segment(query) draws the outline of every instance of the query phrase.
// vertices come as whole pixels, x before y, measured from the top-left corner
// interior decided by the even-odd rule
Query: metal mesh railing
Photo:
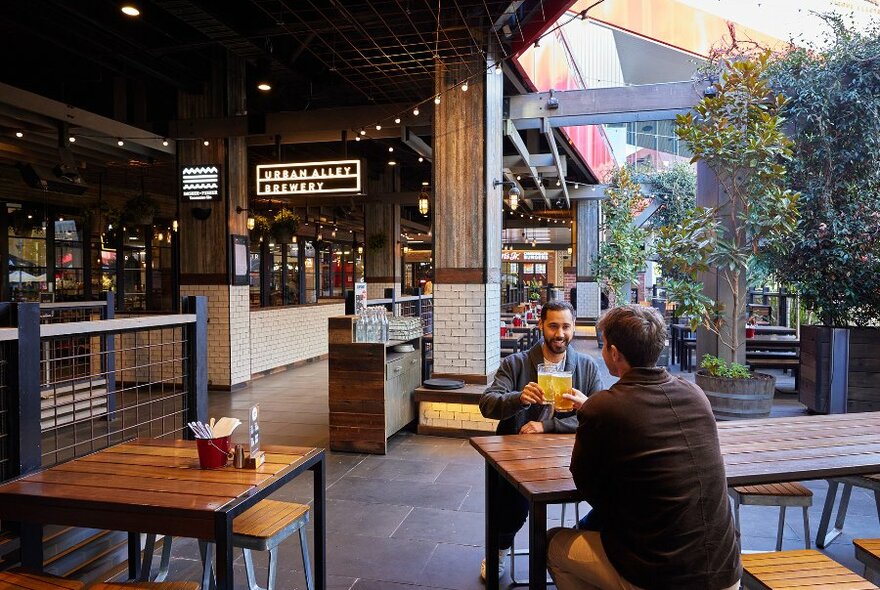
[[[7,480],[13,475],[12,457],[13,449],[10,429],[11,389],[9,385],[9,375],[8,364],[11,357],[10,350],[10,343],[0,341],[0,482]]]
[[[69,460],[134,437],[182,437],[188,411],[188,385],[187,332],[183,324],[106,334],[44,338],[41,342],[41,394],[42,465],[46,467]]]
[[[106,316],[104,315],[107,305],[105,301],[95,301],[97,302],[67,303],[53,303],[40,305],[40,324],[76,322],[83,321],[99,320]]]
[[[402,317],[420,317],[425,334],[433,333],[433,299],[430,295],[421,297],[405,297],[395,301],[395,315]]]

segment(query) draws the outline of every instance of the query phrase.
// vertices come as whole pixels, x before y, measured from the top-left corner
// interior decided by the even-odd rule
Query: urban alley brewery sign
[[[361,193],[361,160],[337,160],[335,161],[310,162],[258,165],[256,171],[258,196],[312,194],[353,193]]]

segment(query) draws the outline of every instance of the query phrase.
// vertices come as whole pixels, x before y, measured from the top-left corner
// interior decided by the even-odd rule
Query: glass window
[[[56,300],[63,301],[83,300],[85,294],[83,264],[83,247],[82,236],[83,224],[81,219],[62,217],[54,223],[55,245],[55,292]]]
[[[285,267],[285,278],[284,301],[285,305],[299,304],[299,281],[298,258],[298,244],[284,244],[287,252]]]
[[[316,303],[316,297],[315,251],[312,242],[307,242],[305,250],[305,271],[303,279],[305,282],[305,301],[302,303]]]
[[[261,307],[261,251],[262,243],[259,241],[251,241],[250,246],[249,273],[249,284],[250,304],[252,308]]]
[[[282,249],[285,245],[273,243],[269,245],[270,266],[269,293],[269,305],[274,306],[278,306],[283,305],[282,256]]]
[[[8,268],[12,301],[38,301],[41,292],[48,292],[46,227],[43,214],[26,208],[9,209],[10,221],[7,236],[9,253]]]
[[[142,226],[126,228],[123,246],[123,259],[124,303],[124,309],[130,311],[141,311],[147,309],[146,294],[146,250],[144,240],[144,230]]]
[[[150,309],[157,310],[173,310],[172,296],[174,291],[173,284],[172,246],[172,232],[169,228],[155,230],[151,244],[152,249],[151,270],[151,279],[149,305]]]

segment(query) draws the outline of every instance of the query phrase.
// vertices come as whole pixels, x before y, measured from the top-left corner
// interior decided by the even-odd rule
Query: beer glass
[[[539,387],[543,390],[544,396],[544,404],[553,405],[556,400],[555,385],[554,376],[556,372],[556,364],[541,363],[537,365],[538,381]]]
[[[574,409],[572,400],[563,397],[563,394],[570,393],[573,387],[572,371],[557,370],[552,375],[553,388],[555,399],[555,410],[559,412],[568,412]]]

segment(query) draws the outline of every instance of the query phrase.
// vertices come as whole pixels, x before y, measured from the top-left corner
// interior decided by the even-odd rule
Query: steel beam
[[[506,120],[504,125],[505,131],[505,135],[510,139],[521,158],[526,162],[531,163],[531,158],[529,152],[519,133],[510,120]],[[544,199],[548,207],[552,205],[546,194],[546,190],[542,183],[537,171],[534,166],[529,165],[529,171],[535,182],[541,195]]]
[[[571,203],[565,177],[565,173],[562,167],[560,156],[556,144],[554,132],[549,123],[549,119],[545,117],[542,121],[542,132],[549,146],[561,185],[562,192],[566,203],[566,207],[570,207]]]

